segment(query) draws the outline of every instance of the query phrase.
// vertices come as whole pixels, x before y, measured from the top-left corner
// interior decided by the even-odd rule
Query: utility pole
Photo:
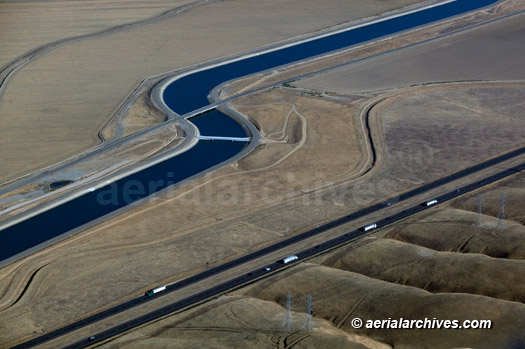
[[[483,217],[482,213],[483,201],[483,194],[479,194],[478,197],[478,209],[476,218],[475,222],[475,226],[482,227],[483,227]]]
[[[292,295],[288,293],[287,297],[286,308],[286,312],[284,320],[282,326],[283,329],[287,330],[291,330],[293,329],[292,314],[291,310],[292,302]]]
[[[303,325],[302,330],[309,332],[311,332],[313,328],[312,309],[312,296],[308,294],[307,299],[307,307],[305,319]]]
[[[504,192],[501,196],[500,209],[498,216],[497,229],[504,229],[506,228],[505,211],[505,207],[506,195]]]

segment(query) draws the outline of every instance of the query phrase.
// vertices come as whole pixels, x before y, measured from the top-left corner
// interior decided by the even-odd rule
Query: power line
[[[288,330],[292,330],[293,328],[293,322],[291,309],[292,303],[292,296],[293,295],[289,294],[287,295],[286,310],[285,317],[282,326],[283,329]]]
[[[476,219],[474,225],[479,227],[483,227],[483,216],[482,212],[484,199],[483,198],[483,194],[479,194],[478,197],[478,206]]]
[[[305,318],[303,325],[302,330],[309,332],[311,332],[313,328],[312,309],[312,296],[308,294],[307,299],[307,308]]]
[[[500,204],[500,209],[498,215],[497,229],[504,229],[506,228],[505,209],[506,194],[502,192]]]

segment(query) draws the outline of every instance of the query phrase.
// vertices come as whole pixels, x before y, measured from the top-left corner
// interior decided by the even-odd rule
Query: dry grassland
[[[353,335],[365,336],[395,347],[422,348],[476,347],[480,348],[519,347],[525,344],[522,328],[525,324],[524,288],[523,277],[525,270],[524,257],[525,245],[523,199],[523,175],[503,182],[484,190],[483,226],[476,226],[477,194],[468,195],[454,202],[451,208],[437,208],[386,230],[386,238],[369,238],[313,260],[325,266],[303,264],[235,293],[285,306],[286,294],[294,295],[294,310],[305,309],[306,294],[314,297],[314,319],[329,321],[336,327]],[[374,125],[384,131],[384,148],[381,177],[416,183],[432,179],[522,144],[523,115],[520,111],[524,98],[523,85],[515,83],[494,83],[490,84],[444,84],[402,90],[377,98],[382,101],[372,109],[371,117],[381,122]],[[433,330],[423,331],[354,330],[348,323],[353,316],[368,319],[404,318],[408,319],[435,318],[444,319],[492,319],[492,330]],[[187,336],[193,323],[177,321],[174,316],[108,343],[107,347],[119,347],[133,339],[140,339],[141,343],[155,343],[159,334],[165,340],[166,328],[172,329],[178,336],[169,336],[176,344],[181,333]],[[241,313],[248,323],[249,306],[218,309],[213,301],[208,305],[229,319],[215,320],[216,313],[204,311],[198,318],[212,317],[216,331],[230,331],[237,319],[227,315]],[[496,228],[501,192],[507,193],[506,226],[504,230]],[[286,343],[302,347],[302,340],[310,336],[301,330],[298,322],[295,331],[285,332],[292,337]],[[250,343],[267,347],[277,346],[279,342],[261,342],[259,338]],[[272,338],[283,338],[283,328],[274,328]],[[279,127],[264,130],[266,135],[279,136]],[[264,120],[255,118],[256,123],[267,123],[272,115],[266,111]],[[199,342],[198,335],[193,335],[191,340]],[[296,94],[317,92],[300,90]],[[235,340],[230,336],[223,336],[225,340]],[[371,180],[380,176],[377,170]],[[250,117],[254,111],[244,110]],[[283,310],[277,314],[284,318]]]
[[[101,153],[78,162],[61,171],[52,171],[37,184],[32,184],[22,187],[15,191],[0,195],[0,210],[12,209],[8,212],[3,212],[2,220],[9,218],[65,194],[82,186],[88,187],[95,181],[104,176],[109,176],[124,168],[133,166],[148,158],[177,148],[184,139],[184,132],[179,130],[176,125],[167,126],[133,139],[123,142],[120,146],[108,149]],[[143,112],[149,115],[149,109],[146,113],[137,102],[132,111],[136,116],[118,125],[118,131],[129,130],[143,121],[140,116]],[[75,186],[66,186],[53,191],[49,189],[50,184],[58,180],[67,180],[75,182]],[[14,207],[22,203],[21,207]]]
[[[368,348],[387,349],[391,347],[362,336],[351,335],[335,327],[328,321],[316,318],[314,321],[315,331],[307,334],[300,331],[289,332],[280,329],[286,312],[280,305],[270,302],[248,297],[236,296],[225,296],[189,312],[165,319],[102,346],[102,348],[162,348],[166,347],[175,348],[201,347],[203,343],[202,338],[206,336],[206,346],[216,348],[281,348],[286,347],[319,349],[326,348],[364,349]],[[304,315],[300,312],[292,312],[293,323],[296,328],[302,328]]]
[[[358,112],[363,102],[344,102],[304,95],[292,89],[276,89],[236,102],[235,109],[246,113],[260,126],[266,142],[255,153],[236,163],[110,220],[75,237],[1,270],[2,326],[9,329],[1,341],[5,343],[34,331],[48,329],[104,307],[108,304],[144,291],[148,285],[173,281],[207,267],[242,255],[326,220],[343,215],[384,196],[408,187],[403,181],[392,182],[390,187],[355,190],[368,181],[378,183],[385,170],[404,164],[381,161],[363,178],[356,179],[357,171],[367,169],[366,145]],[[442,156],[463,155],[459,153],[442,151]],[[88,283],[91,287],[78,290],[78,284]],[[414,167],[413,176],[423,176],[425,169],[418,173]],[[32,275],[32,280],[24,292],[20,293]],[[414,148],[403,147],[409,155]],[[313,195],[324,186],[319,195]],[[414,135],[415,147],[419,144]],[[501,292],[489,289],[485,292]]]
[[[260,129],[261,134],[264,138],[262,149],[239,161],[239,169],[267,169],[272,178],[278,178],[283,172],[291,175],[301,173],[301,177],[294,180],[294,184],[310,188],[317,181],[323,180],[324,172],[319,173],[319,169],[327,169],[334,174],[330,179],[354,174],[360,170],[368,160],[366,156],[367,151],[363,134],[363,129],[357,116],[358,110],[357,105],[349,105],[295,94],[291,91],[272,90],[266,93],[250,96],[237,101],[231,106],[251,119]],[[303,165],[309,163],[311,171],[302,171]],[[338,144],[338,152],[333,151],[334,144]],[[282,167],[275,165],[282,163]]]
[[[403,129],[402,119],[413,121],[410,114],[400,117],[400,109],[389,109],[390,104],[386,102],[382,112],[371,116],[374,141],[379,156],[376,165],[362,178],[355,177],[371,165],[366,152],[367,147],[359,112],[368,101],[346,102],[325,97],[313,97],[294,89],[274,89],[255,96],[250,96],[236,102],[235,109],[244,112],[261,127],[265,142],[255,153],[233,164],[102,224],[57,245],[3,269],[0,292],[3,306],[1,325],[8,329],[1,341],[5,343],[19,337],[76,319],[78,315],[91,312],[119,299],[125,299],[143,291],[151,284],[170,282],[213,265],[245,254],[304,229],[353,211],[383,197],[411,187],[429,171],[425,167],[409,166],[403,161],[393,161],[389,149],[404,149],[393,159],[425,160],[425,154],[417,153],[426,134],[415,128],[408,144],[402,147],[390,141],[389,132],[396,132],[387,121],[382,125],[378,120],[394,120]],[[462,115],[465,109],[457,104],[466,95],[462,89],[454,89],[449,92],[449,115],[440,122],[429,116],[427,122],[439,124],[445,129],[458,121],[452,115]],[[437,152],[432,161],[454,162],[457,166],[464,167],[462,152],[452,152],[454,142],[432,143],[432,150]],[[479,115],[493,114],[490,104],[477,106],[485,108]],[[489,126],[499,122],[499,118],[483,118]],[[89,283],[89,288],[78,290],[78,284]],[[33,274],[33,279],[22,295],[21,291]],[[486,289],[479,293],[502,292],[496,289]],[[511,132],[520,132],[509,127],[509,142],[513,140]],[[467,133],[463,142],[472,142],[471,135]],[[474,99],[479,91],[469,86]],[[487,157],[478,154],[479,161]],[[505,114],[499,113],[500,118],[505,119]],[[449,166],[448,171],[459,168]]]
[[[350,333],[367,336],[395,347],[418,348],[442,348],[465,347],[487,348],[502,347],[522,344],[524,339],[521,330],[525,324],[525,304],[510,302],[492,298],[462,293],[455,294],[445,293],[433,294],[420,289],[377,280],[355,273],[312,264],[304,264],[255,285],[240,293],[283,305],[286,300],[285,294],[292,294],[295,300],[293,309],[305,309],[306,295],[312,295],[314,302],[314,316],[331,321],[336,327]],[[487,333],[480,333],[480,330],[406,330],[353,329],[350,319],[358,317],[364,320],[396,318],[413,319],[433,318],[442,319],[490,319],[494,321],[494,327]]]
[[[102,137],[108,141],[118,140],[127,136],[143,130],[165,121],[166,121],[166,116],[158,109],[152,103],[149,89],[146,90],[140,94],[135,102],[126,110],[124,115],[115,117],[106,127],[102,132]]]
[[[216,172],[133,210],[121,217],[116,217],[65,242],[1,270],[2,278],[0,289],[2,304],[1,326],[9,330],[0,335],[3,343],[74,319],[79,316],[104,307],[118,298],[131,296],[146,289],[150,284],[175,280],[217,263],[242,255],[294,232],[297,228],[332,216],[323,205],[317,205],[290,221],[290,214],[297,208],[296,203],[283,200],[280,196],[284,194],[302,195],[302,189],[311,187],[319,181],[355,175],[356,163],[364,163],[360,151],[364,147],[361,128],[354,123],[355,111],[352,106],[270,91],[257,104],[271,104],[265,107],[250,107],[254,120],[261,116],[262,131],[268,135],[282,129],[293,106],[300,103],[305,109],[299,108],[289,117],[296,119],[301,128],[284,128],[283,143],[265,144],[276,149],[275,158],[261,164],[246,159]],[[329,166],[325,155],[331,147],[340,149],[329,159],[340,165]],[[274,114],[273,120],[262,120],[263,115]],[[82,281],[88,283],[89,287],[77,290]],[[22,295],[21,291],[32,275],[32,280]],[[328,128],[329,122],[339,124],[337,129]],[[271,110],[272,103],[277,100],[281,103]],[[303,133],[302,125],[307,125],[307,133]],[[278,161],[293,152],[284,162]],[[257,153],[264,155],[265,147]],[[269,205],[270,210],[260,210]]]
[[[351,67],[345,68],[349,64],[353,66],[353,62],[374,55],[389,55],[389,51],[420,43],[428,39],[433,39],[437,36],[478,25],[500,17],[524,10],[525,4],[519,0],[504,0],[489,9],[466,14],[457,18],[438,22],[421,28],[417,28],[409,32],[396,35],[360,45],[328,55],[303,62],[290,67],[275,69],[246,78],[242,78],[229,83],[216,89],[220,98],[225,98],[239,92],[244,92],[277,83],[287,79],[292,79],[291,85],[295,86],[297,78],[307,74],[315,74],[319,71],[336,67],[341,65],[340,71],[349,71]],[[307,81],[313,84],[317,81],[325,80],[322,73]],[[340,81],[339,88],[351,89],[353,85],[345,86],[344,81]],[[384,83],[390,83],[389,74],[384,76]],[[313,91],[317,93],[325,93],[332,90],[328,89]],[[463,67],[461,62],[455,62],[468,71],[472,69],[468,67]],[[362,94],[364,90],[357,93]],[[360,95],[354,97],[359,99]],[[508,58],[504,57],[503,62]],[[394,76],[399,77],[399,73]],[[421,64],[419,61],[414,63]]]
[[[56,49],[34,61],[20,70],[8,84],[0,101],[0,147],[10,150],[0,153],[0,163],[10,164],[1,168],[0,175],[1,182],[37,169],[77,153],[98,143],[97,133],[129,93],[145,77],[230,55],[261,46],[419,2],[418,0],[374,1],[366,2],[338,0],[306,3],[298,0],[288,1],[284,4],[278,0],[264,1],[249,0],[245,1],[227,1],[210,3],[156,23],[136,27],[109,35],[76,42]]]
[[[335,92],[343,94],[360,94],[429,83],[472,80],[525,80],[525,70],[522,63],[522,58],[525,53],[525,14],[516,16],[455,35],[383,55],[345,66],[302,80],[294,85],[317,90]]]
[[[357,342],[365,348],[441,348],[464,347],[488,348],[501,347],[518,347],[525,342],[521,329],[525,324],[525,304],[464,293],[445,293],[433,294],[417,288],[383,281],[347,271],[309,263],[304,263],[235,292],[232,296],[225,296],[182,314],[172,316],[139,329],[110,342],[102,347],[119,348],[131,345],[143,345],[157,347],[167,343],[174,347],[181,347],[185,345],[202,345],[204,332],[208,344],[212,338],[218,343],[217,347],[306,348],[316,348],[320,339],[327,345],[334,345],[338,348],[353,348]],[[372,319],[421,319],[428,318],[465,320],[478,319],[492,319],[493,327],[489,330],[406,330],[354,329],[350,322],[356,316],[365,321]],[[310,333],[301,328],[304,324],[307,294],[313,297],[313,329]],[[292,316],[294,330],[287,330],[282,326],[285,316],[286,298],[287,294],[293,295]],[[349,257],[343,252],[338,252],[341,258]]]
[[[497,183],[475,193],[467,195],[453,202],[450,206],[438,208],[427,213],[418,215],[387,231],[386,237],[427,247],[436,250],[466,253],[483,254],[496,258],[504,258],[516,260],[525,260],[525,254],[525,212],[522,204],[525,197],[525,191],[522,189],[525,185],[524,177],[520,175],[514,178]],[[505,214],[506,220],[504,229],[498,228],[498,216],[500,208],[501,196],[504,192],[506,196]],[[483,194],[482,216],[478,214],[478,194]]]
[[[378,97],[370,113],[370,127],[377,158],[372,168],[367,137],[360,120],[372,99],[356,99],[337,95],[310,96],[311,91],[285,88],[271,90],[236,101],[232,108],[247,115],[260,127],[265,141],[254,153],[241,160],[75,236],[68,240],[0,270],[0,327],[7,329],[0,336],[0,343],[11,343],[34,332],[46,331],[68,322],[144,291],[151,285],[170,282],[239,256],[318,224],[356,210],[388,195],[392,195],[522,143],[519,135],[524,126],[520,104],[525,90],[520,84],[462,84],[408,88]],[[136,335],[144,345],[164,345],[171,334],[181,336],[181,346],[203,339],[193,327],[209,329],[207,320],[217,317],[218,328],[221,345],[228,346],[235,340],[280,343],[285,340],[312,347],[322,339],[351,346],[353,341],[374,348],[382,345],[360,339],[362,335],[398,347],[447,347],[460,345],[466,337],[470,346],[498,346],[522,342],[514,334],[525,325],[524,304],[479,295],[517,299],[521,289],[506,291],[494,285],[469,284],[467,277],[456,289],[437,274],[434,286],[424,284],[421,276],[428,264],[415,269],[407,281],[385,271],[362,268],[359,272],[412,286],[400,285],[325,266],[303,265],[259,284],[242,294],[283,305],[285,293],[291,292],[301,299],[294,310],[305,309],[305,294],[314,295],[314,316],[323,330],[305,338],[299,334],[282,334],[279,329],[268,331],[235,329],[239,320],[232,313],[231,306],[212,303],[201,316],[196,315],[172,326],[170,318],[153,330],[131,333],[121,338],[124,342]],[[418,319],[424,317],[450,318],[452,313],[459,318],[491,318],[497,326],[488,339],[469,331],[420,331],[416,332],[391,331],[353,332],[347,320],[354,313],[364,319],[398,317]],[[488,263],[489,258],[440,254],[427,249],[453,251],[434,247],[447,240],[439,238],[443,230],[438,222],[424,226],[437,231],[429,240],[426,234],[416,235],[409,241],[424,247],[399,245],[394,242],[375,242],[377,251],[395,247],[399,254],[412,253],[416,255],[410,262],[419,265],[418,254],[431,255],[435,263],[456,262],[472,268],[481,265],[487,273],[494,276],[496,266],[504,265],[519,268],[515,261]],[[479,241],[487,252],[493,245],[502,254],[524,256],[513,240],[521,230],[517,222],[509,223],[508,238]],[[481,145],[475,132],[465,132],[459,144],[455,127],[461,130],[473,124],[503,131],[483,133],[487,143],[494,142],[496,147],[473,153],[471,147]],[[253,314],[253,305],[261,301],[250,299],[244,302],[234,299],[230,304],[239,304],[238,309],[248,321],[275,321],[282,313],[269,320],[270,314]],[[430,114],[423,104],[434,103],[437,97],[444,99],[440,106],[444,115]],[[476,240],[468,233],[453,243],[463,249]],[[233,4],[226,2],[198,10],[216,11]],[[452,266],[444,271],[459,278],[461,269]],[[436,136],[429,141],[428,127],[436,128]],[[342,266],[347,257],[341,255],[341,262],[333,261],[332,266]],[[476,288],[467,291],[480,295],[453,293],[465,291],[469,287]],[[497,100],[497,96],[505,96],[508,105]],[[417,224],[405,226],[402,232],[415,228]],[[434,295],[417,287],[443,293]],[[415,121],[427,127],[411,127]],[[425,240],[435,241],[434,245],[424,244]],[[398,231],[399,240],[408,240]],[[90,286],[80,290],[82,283]],[[475,215],[467,212],[463,217]]]
[[[35,48],[48,43],[62,39],[91,33],[121,24],[132,22],[153,16],[173,7],[192,1],[156,0],[149,1],[141,0],[98,0],[95,4],[90,0],[58,1],[36,1],[0,1],[0,37],[2,44],[2,49],[0,53],[0,66]]]
[[[385,145],[388,153],[387,160],[389,167],[384,176],[415,182],[429,181],[472,165],[488,158],[525,144],[521,130],[525,128],[525,114],[521,111],[525,98],[525,85],[516,83],[486,83],[484,84],[449,84],[426,87],[416,87],[400,93],[391,98],[386,98],[372,109],[371,115],[380,117],[384,134]],[[453,159],[449,156],[451,151],[461,154]]]
[[[389,282],[416,287],[434,293],[472,293],[517,302],[525,303],[525,281],[522,276],[525,272],[525,261],[493,258],[480,254],[464,254],[452,252],[440,252],[420,246],[391,239],[369,237],[361,240],[333,254],[322,262],[323,265],[353,272]]]
[[[318,344],[319,335],[325,343],[343,348],[353,347],[351,342],[357,342],[368,348],[441,348],[464,347],[487,348],[517,348],[525,345],[525,338],[522,329],[525,324],[524,285],[525,262],[510,253],[525,245],[525,236],[522,225],[514,222],[524,219],[525,212],[521,204],[523,193],[512,193],[506,207],[510,217],[504,230],[488,226],[497,221],[492,215],[496,195],[523,186],[524,176],[520,175],[503,181],[481,191],[486,198],[487,210],[483,228],[472,226],[472,221],[466,222],[461,214],[453,214],[444,221],[443,212],[469,212],[478,193],[464,196],[450,205],[467,210],[436,207],[429,213],[420,214],[398,227],[383,229],[375,234],[312,259],[308,263],[304,263],[186,312],[172,316],[134,331],[108,343],[103,347],[116,348],[138,344],[156,347],[168,342],[175,347],[202,344],[202,331],[220,343],[218,347],[241,346],[310,348]],[[465,320],[488,319],[493,323],[491,330],[388,330],[354,329],[349,323],[354,316],[363,319],[419,319],[428,318]],[[313,332],[303,330],[307,295],[313,296]],[[292,295],[293,331],[283,327],[287,294]],[[446,240],[465,249],[440,247],[439,243]],[[492,257],[491,248],[504,252]],[[521,236],[516,230],[517,225],[521,227]],[[432,246],[424,247],[429,242],[435,242]],[[348,334],[344,342],[342,333]],[[471,240],[465,241],[467,234]]]
[[[495,229],[487,229],[477,226],[476,221],[478,217],[476,213],[450,208],[441,208],[429,214],[420,216],[415,220],[409,220],[405,223],[391,230],[387,236],[398,240],[416,244],[441,251],[449,251],[469,253],[482,253],[495,258],[525,259],[525,227],[508,221],[508,228],[502,232]],[[498,220],[491,216],[483,216],[484,222],[489,226],[495,227]]]

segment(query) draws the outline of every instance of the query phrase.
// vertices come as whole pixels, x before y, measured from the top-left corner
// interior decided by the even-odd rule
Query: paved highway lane
[[[271,273],[337,247],[343,244],[376,230],[366,231],[362,228],[344,234],[340,236],[299,252],[295,254],[298,258],[286,264],[277,261],[225,282],[217,286],[181,300],[107,330],[103,332],[96,334],[92,337],[83,339],[67,347],[69,349],[84,348],[99,342],[106,340],[126,331],[185,308],[196,305],[208,299],[222,294],[228,291],[239,287]],[[483,179],[457,189],[434,198],[439,203],[447,201],[491,183],[525,170],[525,162],[519,165],[487,177]],[[378,228],[389,225],[422,211],[429,209],[434,205],[428,206],[424,203],[419,204],[376,222]]]
[[[517,156],[525,153],[524,147],[471,167],[433,182],[424,185],[402,194],[394,200],[386,200],[347,215],[254,252],[187,278],[167,286],[166,290],[153,297],[142,296],[129,301],[34,339],[15,347],[16,348],[27,348],[45,342],[119,313],[150,301],[155,298],[160,297],[246,263],[330,230],[395,204],[402,202],[419,195],[498,164]],[[500,172],[435,198],[439,203],[450,200],[456,197],[521,171],[525,170],[525,163]],[[331,248],[337,245],[364,235],[364,231],[356,230],[297,254],[302,259]],[[378,228],[391,224],[421,211],[433,207],[431,206],[418,205],[375,222]],[[260,276],[262,269],[253,274],[254,278]],[[187,305],[180,305],[177,309],[181,309]],[[243,276],[243,280],[252,280]]]
[[[251,254],[196,275],[167,287],[166,291],[157,296],[161,296],[196,282],[210,277],[244,263],[291,245],[295,243],[319,234],[366,215],[377,211],[391,205],[394,201],[398,202],[406,200],[415,196],[474,173],[522,154],[525,152],[525,147],[480,164],[408,192],[393,200],[385,201],[350,214],[316,228],[303,233]],[[26,347],[47,341],[85,326],[151,300],[151,297],[140,297],[135,299],[53,332],[47,334],[25,343],[18,347]],[[362,235],[365,232],[355,231],[346,234],[336,240],[330,240],[328,245],[318,245],[311,253],[316,253],[330,247],[332,243],[336,245]],[[385,218],[385,222],[379,221],[378,226],[401,219],[425,208],[418,206],[408,211],[404,211],[395,216]],[[310,252],[304,251],[299,254],[303,259]],[[259,270],[249,275],[256,277],[263,271]],[[464,193],[463,188],[457,195]]]

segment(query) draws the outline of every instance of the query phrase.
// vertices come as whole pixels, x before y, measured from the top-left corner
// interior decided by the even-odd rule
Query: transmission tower
[[[483,203],[483,194],[479,194],[478,197],[478,209],[476,218],[475,223],[476,226],[481,227],[483,226],[483,217],[482,213]]]
[[[282,326],[283,329],[288,330],[292,330],[293,328],[292,315],[291,309],[292,305],[292,295],[288,293],[287,297],[286,308],[286,312],[284,320]]]
[[[504,193],[501,195],[500,210],[497,217],[498,219],[497,225],[497,229],[505,229],[506,227],[505,212],[505,208],[506,194]]]
[[[308,294],[307,299],[307,309],[304,322],[303,325],[302,330],[309,332],[311,332],[313,328],[312,309],[312,296]]]

